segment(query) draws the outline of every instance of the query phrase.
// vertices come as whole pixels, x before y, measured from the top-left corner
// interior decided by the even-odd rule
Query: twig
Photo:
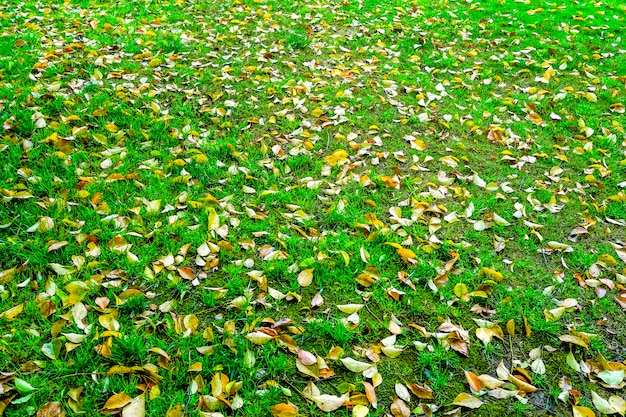
[[[303,393],[294,386],[287,380],[285,380],[281,382],[283,382],[287,384],[290,387],[301,395],[301,396],[306,397]]]
[[[92,372],[85,372],[81,373],[69,374],[57,376],[56,375],[55,379],[59,379],[63,378],[79,376],[92,375],[104,375],[107,373],[105,372],[98,372],[94,371]]]
[[[187,392],[187,399],[183,412],[182,417],[185,417],[187,414],[188,409],[191,399],[191,392],[190,387],[188,387]],[[188,352],[188,357],[190,363],[191,357],[191,352]]]
[[[382,324],[384,324],[384,322],[370,310],[369,305],[369,303],[365,303],[366,310],[379,322]]]
[[[542,249],[541,251],[546,268],[548,273],[550,273],[550,268],[549,268],[545,254],[545,251]]]
[[[581,380],[583,387],[584,394],[586,399],[588,399],[588,394],[586,388],[586,386],[583,373],[582,374],[582,370],[579,370],[579,376]]]
[[[513,367],[513,358],[514,360],[513,353],[512,337],[509,333],[509,342],[511,354],[511,370]]]

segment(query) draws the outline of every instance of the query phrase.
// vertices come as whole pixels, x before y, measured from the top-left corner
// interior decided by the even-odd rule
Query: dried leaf
[[[108,399],[103,407],[103,410],[113,410],[120,409],[128,405],[133,399],[127,395],[123,391],[122,393],[116,394],[112,396]]]
[[[395,398],[392,403],[391,406],[391,412],[394,417],[409,417],[411,413],[410,409],[409,408],[404,401],[398,398]]]
[[[455,405],[472,409],[480,408],[484,404],[481,400],[469,394],[465,393],[461,393],[453,400],[452,404]]]
[[[272,409],[272,415],[275,417],[294,417],[298,416],[298,412],[294,405],[284,403],[280,403],[275,405]]]
[[[301,271],[298,276],[297,280],[299,285],[303,287],[307,287],[308,286],[312,283],[313,277],[313,273],[314,269],[310,268],[312,269],[306,269]]]

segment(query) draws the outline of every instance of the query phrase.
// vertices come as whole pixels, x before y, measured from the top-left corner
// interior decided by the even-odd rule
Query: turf
[[[477,415],[587,415],[620,412],[625,365],[626,231],[626,76],[625,5],[619,2],[320,0],[62,2],[9,0],[0,5],[0,371],[0,416],[44,416],[118,414],[133,416],[315,416],[327,415],[310,382],[338,403],[333,415],[405,416],[427,412]],[[472,375],[489,375],[502,381],[499,387],[472,384]],[[356,373],[346,357],[367,365]]]

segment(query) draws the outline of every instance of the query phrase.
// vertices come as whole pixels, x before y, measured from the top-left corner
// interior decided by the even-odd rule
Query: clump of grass
[[[142,334],[132,333],[114,341],[111,351],[111,361],[121,365],[140,365],[145,363],[147,358],[147,347]]]
[[[309,45],[310,41],[304,33],[293,32],[289,32],[285,34],[285,42],[291,49],[296,50],[303,50]]]
[[[142,313],[148,308],[149,302],[146,298],[140,295],[136,295],[131,297],[122,305],[119,308],[122,312],[128,314],[131,318]]]

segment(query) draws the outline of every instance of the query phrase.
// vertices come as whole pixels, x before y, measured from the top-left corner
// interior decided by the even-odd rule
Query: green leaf
[[[580,370],[580,366],[579,364],[574,357],[572,352],[570,351],[566,358],[566,362],[574,371],[579,372]]]
[[[603,371],[598,373],[598,377],[607,384],[613,386],[617,386],[621,384],[624,379],[625,375],[624,369],[617,371]]]
[[[11,404],[22,404],[27,402],[31,398],[32,394],[30,394],[23,397],[18,398],[12,401],[11,400]]]
[[[51,342],[47,343],[42,346],[41,351],[49,358],[53,360],[54,360],[58,359],[62,345],[62,342],[58,339],[53,339]]]
[[[36,390],[31,384],[24,380],[19,378],[15,378],[15,388],[16,388],[18,392],[23,393],[21,394],[32,392]]]

